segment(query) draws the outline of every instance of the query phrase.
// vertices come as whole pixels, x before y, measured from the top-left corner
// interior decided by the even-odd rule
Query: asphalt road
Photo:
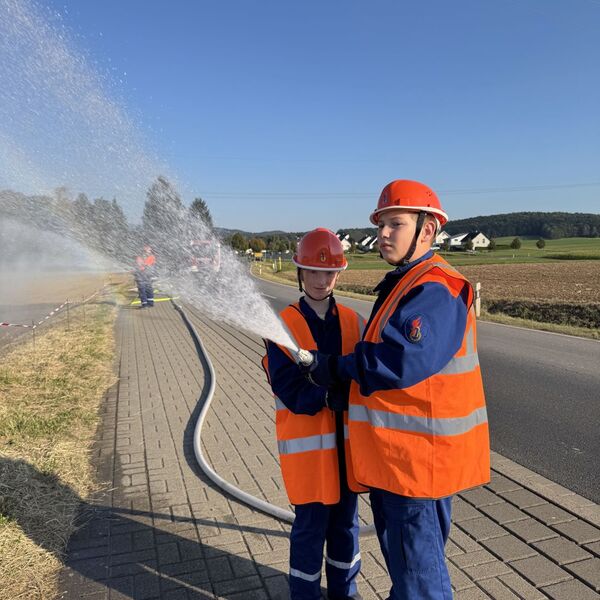
[[[586,339],[480,321],[478,325],[478,346],[488,406],[492,446],[493,450],[591,500],[600,504],[600,342]],[[297,288],[259,280],[258,284],[264,296],[277,311],[298,299],[299,293]],[[370,313],[372,303],[343,297],[342,301],[367,318]]]

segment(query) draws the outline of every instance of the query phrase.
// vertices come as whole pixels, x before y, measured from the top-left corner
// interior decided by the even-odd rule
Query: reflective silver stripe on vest
[[[471,326],[467,333],[466,345],[467,353],[466,355],[458,357],[453,357],[438,373],[443,375],[468,373],[474,370],[479,364],[478,354],[475,349],[473,329]]]
[[[463,417],[451,418],[431,418],[405,415],[378,410],[374,410],[362,405],[349,405],[349,420],[356,422],[369,422],[371,426],[395,430],[446,436],[460,435],[468,432],[477,426],[488,421],[486,408],[482,407]]]
[[[351,562],[344,562],[338,561],[331,559],[328,555],[326,558],[327,563],[340,569],[349,570],[357,564],[361,559],[361,554],[357,553],[354,557]]]
[[[276,410],[287,410],[287,408],[285,404],[277,397],[275,397],[275,406]]]
[[[327,450],[336,448],[336,444],[335,433],[330,433],[326,434],[316,435],[286,440],[278,440],[278,449],[280,454],[284,455],[293,454],[317,450]]]
[[[321,569],[316,573],[312,574],[308,574],[297,569],[290,568],[290,576],[299,578],[311,582],[319,580],[321,576]]]

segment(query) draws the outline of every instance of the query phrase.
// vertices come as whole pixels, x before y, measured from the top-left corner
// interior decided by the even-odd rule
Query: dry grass
[[[98,408],[104,392],[115,380],[112,368],[114,350],[113,327],[116,310],[107,304],[87,305],[85,324],[80,309],[72,311],[70,331],[65,331],[65,322],[60,322],[36,337],[34,349],[30,339],[4,355],[0,369],[0,579],[2,583],[0,594],[2,600],[51,598],[55,596],[56,577],[67,540],[73,530],[73,522],[80,499],[85,498],[95,485],[88,455],[98,420]]]

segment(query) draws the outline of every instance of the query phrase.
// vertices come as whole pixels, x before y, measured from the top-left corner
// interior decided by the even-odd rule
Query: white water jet
[[[58,16],[27,0],[0,0],[0,179],[0,187],[10,188],[0,193],[0,220],[9,219],[74,240],[104,254],[114,264],[130,269],[144,242],[153,245],[157,255],[159,279],[163,286],[174,290],[213,319],[226,322],[296,350],[295,345],[249,275],[247,265],[229,248],[220,245],[220,265],[211,274],[191,272],[194,255],[193,240],[202,241],[209,247],[218,247],[220,243],[213,231],[196,222],[190,224],[189,217],[172,187],[159,200],[165,204],[150,227],[127,227],[125,217],[139,219],[144,205],[144,191],[158,175],[170,171],[151,151],[122,104],[109,92],[111,81],[94,70],[72,41],[70,33]],[[85,198],[74,201],[70,190],[85,190],[97,199],[92,203]],[[125,215],[98,196],[118,199]],[[113,226],[122,216],[124,223],[119,227]]]

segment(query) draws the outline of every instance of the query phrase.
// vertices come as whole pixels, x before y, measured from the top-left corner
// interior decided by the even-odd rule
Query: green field
[[[546,244],[543,249],[537,249],[536,244],[537,238],[528,239],[521,236],[521,249],[514,250],[509,247],[514,237],[496,238],[496,249],[492,251],[484,250],[479,250],[473,253],[468,253],[463,251],[447,252],[437,252],[452,264],[458,266],[486,264],[504,264],[549,262],[569,260],[600,260],[600,238],[566,238],[554,240],[545,240]],[[362,254],[346,254],[349,262],[349,269],[383,269],[390,268],[385,263],[376,253]],[[284,271],[295,269],[289,254],[287,259],[283,259],[282,266]]]

